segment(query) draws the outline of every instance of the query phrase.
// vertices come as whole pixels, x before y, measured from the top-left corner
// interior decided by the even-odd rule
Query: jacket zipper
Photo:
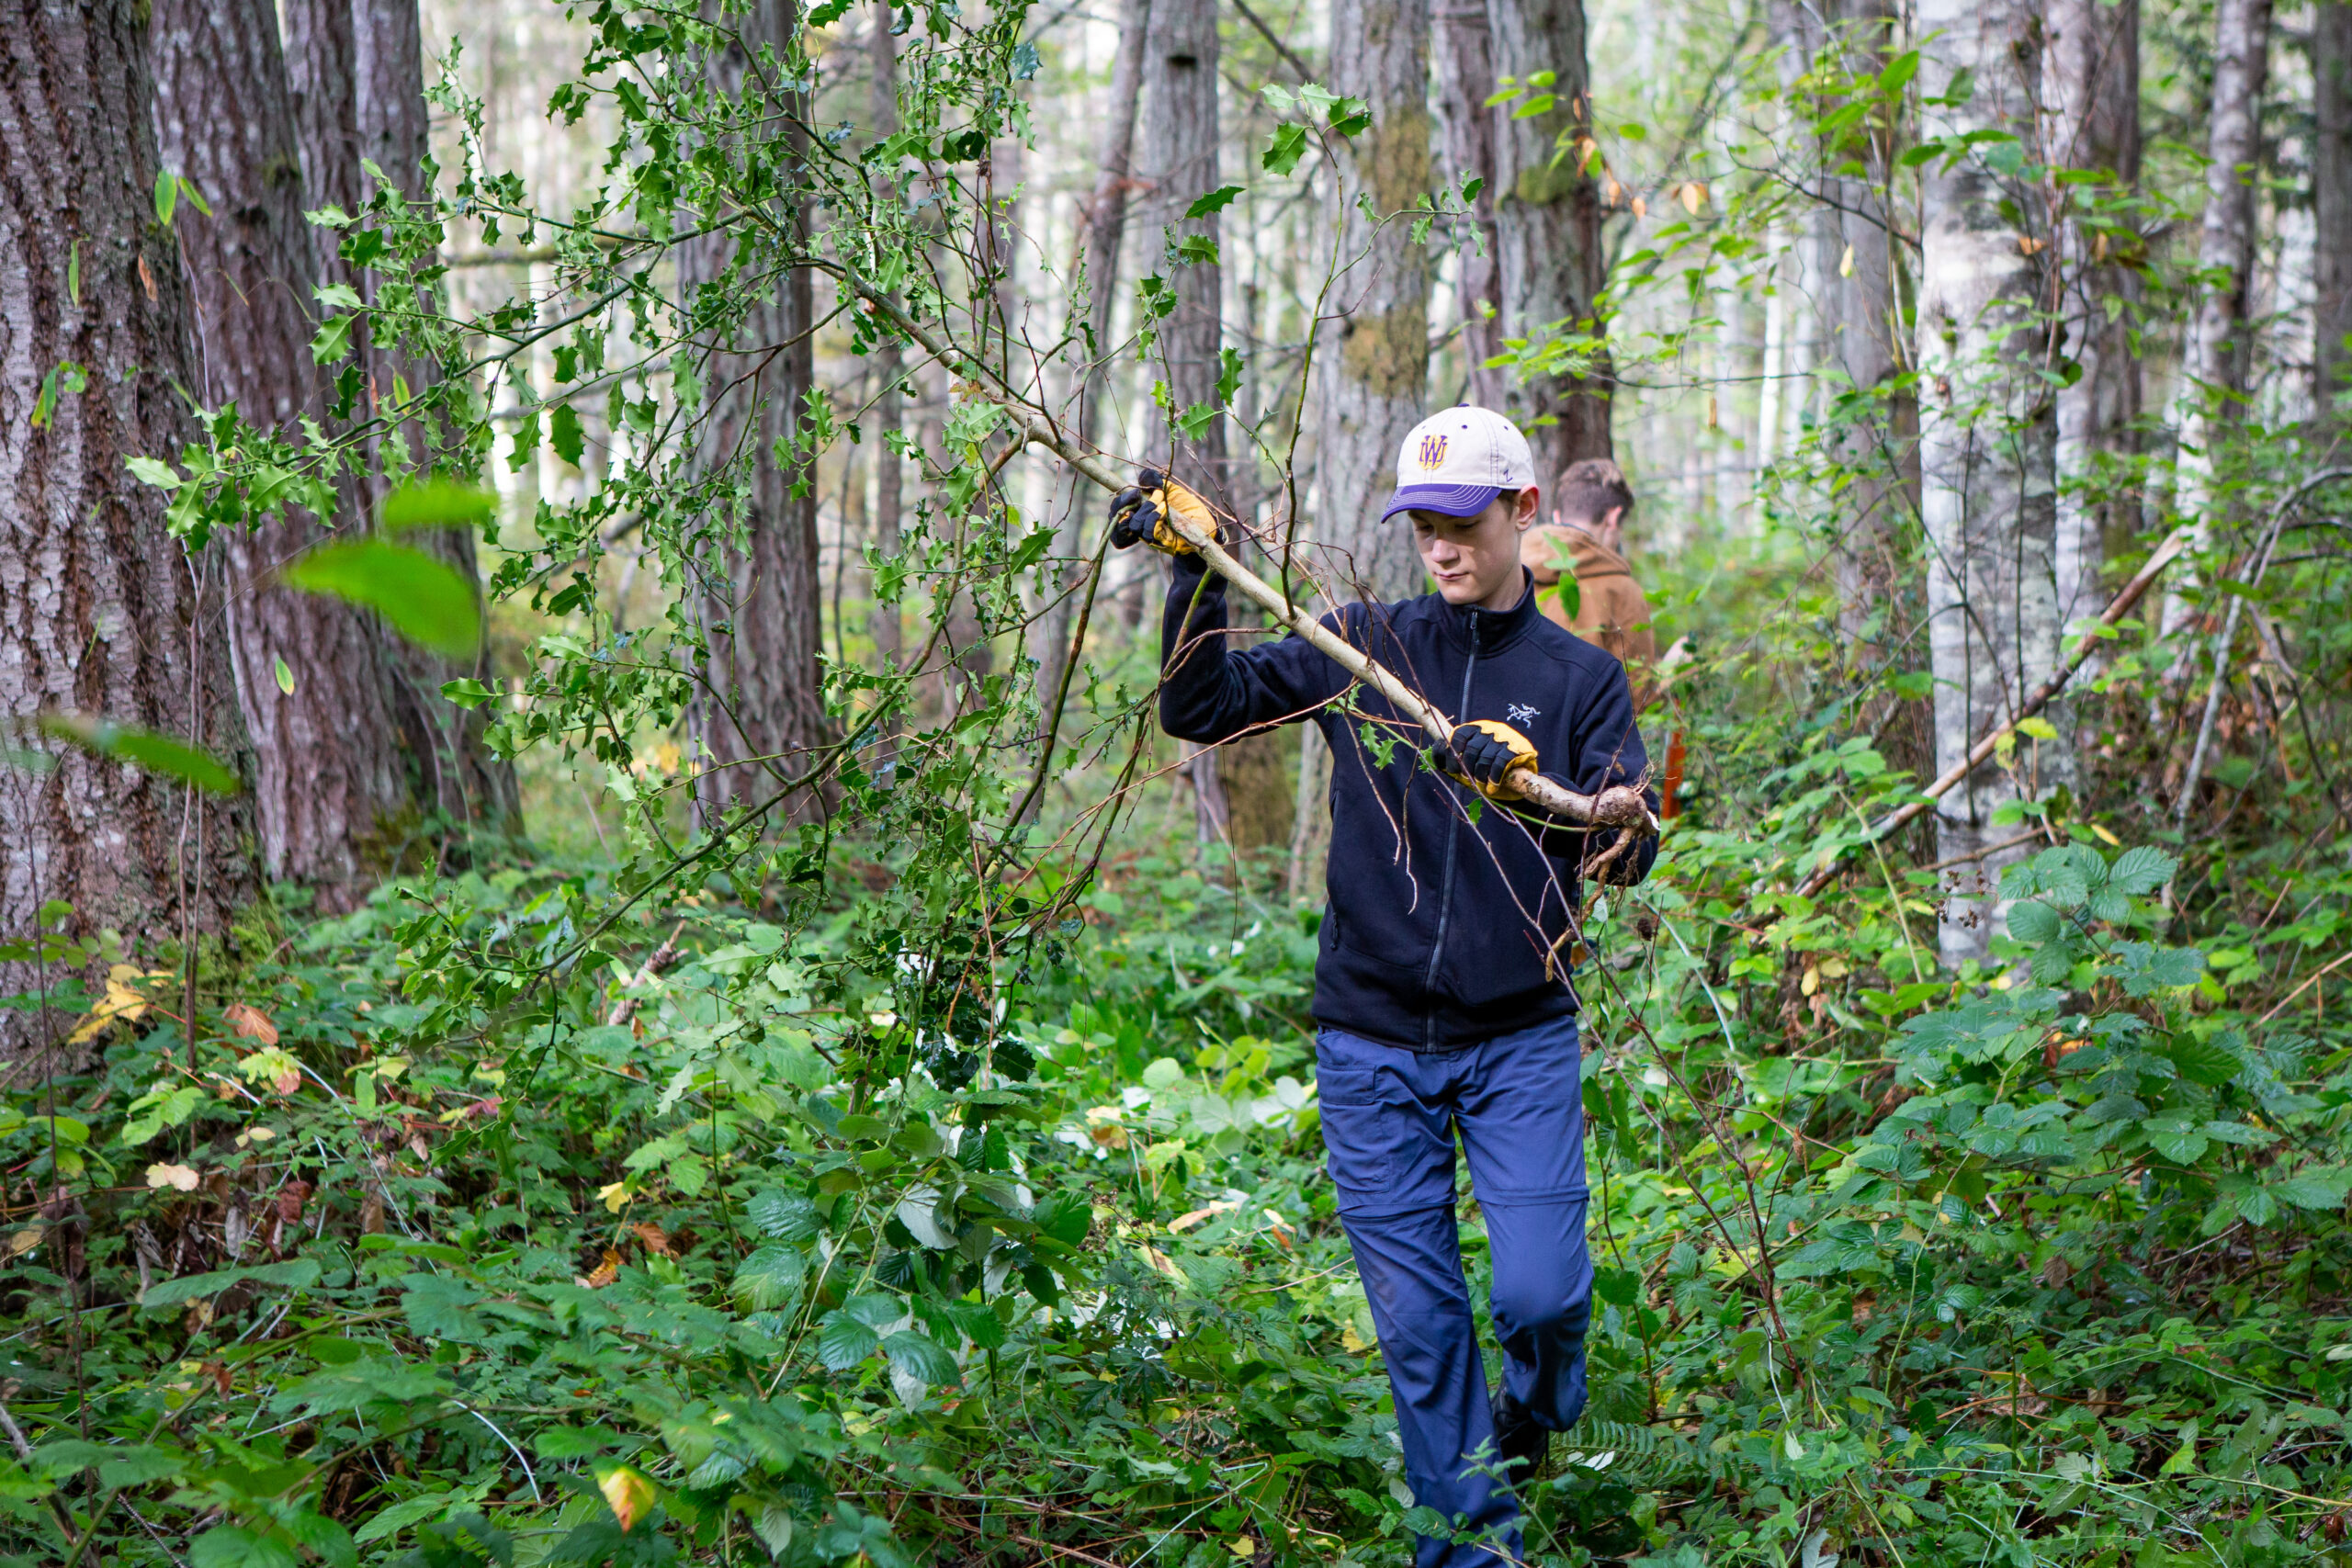
[[[1430,959],[1425,976],[1425,1045],[1435,1050],[1437,1010],[1434,998],[1434,981],[1442,957],[1449,921],[1453,887],[1456,852],[1461,817],[1459,812],[1449,815],[1447,845],[1444,857],[1440,910]],[[1469,623],[1470,648],[1456,711],[1462,722],[1467,722],[1472,687],[1479,649],[1478,624],[1474,617]]]

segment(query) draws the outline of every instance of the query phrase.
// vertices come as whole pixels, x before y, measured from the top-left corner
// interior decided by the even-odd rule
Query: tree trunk
[[[876,6],[869,50],[872,73],[869,100],[874,139],[878,141],[897,133],[899,128],[895,38],[890,29],[896,14],[893,6]],[[873,547],[877,560],[894,560],[901,554],[903,459],[883,440],[876,440]],[[881,387],[876,403],[876,422],[884,437],[899,429],[903,420],[902,355],[897,340],[886,338],[877,344],[871,358]],[[869,620],[877,670],[896,671],[905,649],[900,602],[884,603],[877,591]]]
[[[1146,31],[1144,73],[1146,106],[1138,159],[1139,179],[1147,193],[1140,219],[1147,231],[1163,231],[1170,252],[1182,240],[1198,235],[1216,244],[1221,229],[1216,214],[1188,220],[1184,211],[1199,197],[1219,187],[1218,42],[1215,0],[1153,0]],[[1222,330],[1221,267],[1212,261],[1176,262],[1171,258],[1166,268],[1177,301],[1173,313],[1158,325],[1157,358],[1177,415],[1204,405],[1216,408]],[[1221,511],[1229,513],[1227,429],[1221,412],[1209,419],[1197,435],[1188,435],[1174,421],[1159,418],[1144,447],[1148,460],[1198,489]],[[1204,842],[1223,838],[1229,816],[1211,755],[1193,771],[1197,833]]]
[[[2100,458],[2120,453],[2140,412],[2140,367],[2130,340],[2131,318],[2108,305],[2136,296],[2138,274],[2109,259],[2106,239],[2083,221],[2084,206],[2128,192],[2137,184],[2140,156],[2137,0],[2047,0],[2041,82],[2050,163],[2055,167],[2095,172],[2098,184],[2058,186],[2053,226],[2057,288],[2064,353],[2080,373],[2055,392],[2056,529],[2054,547],[2057,606],[2062,625],[2098,613],[2105,602],[2100,581],[2111,510],[2093,491]]]
[[[203,192],[212,215],[185,209],[179,226],[193,295],[198,396],[208,408],[234,403],[246,419],[300,441],[299,418],[323,419],[323,379],[308,351],[317,245],[305,218],[303,181],[274,10],[263,0],[160,0],[153,17],[159,155]],[[408,804],[381,635],[372,617],[331,597],[297,593],[276,584],[277,568],[329,534],[333,522],[284,509],[254,528],[226,531],[219,542],[226,558],[229,654],[255,761],[255,801],[264,867],[271,876],[312,886],[324,911],[355,908],[387,859],[385,836]]]
[[[2060,645],[2052,554],[2054,407],[2038,373],[2034,302],[2046,297],[2041,262],[2048,240],[2021,228],[2030,196],[1976,157],[1922,168],[1922,274],[1917,324],[1921,381],[1923,509],[1928,549],[1928,600],[1938,772],[1956,762],[2055,669]],[[1962,71],[1973,74],[1974,90],[1933,130],[2007,132],[2031,145],[2038,84],[2039,7],[2030,0],[1926,0],[1917,16],[1919,37],[1929,39],[1919,79],[1923,98],[1945,97]],[[1988,763],[1938,802],[1939,859],[1973,853],[2012,829],[1992,824],[2001,804],[2036,795],[2070,774],[2071,744],[2063,731],[2055,740],[2021,741],[2013,765]],[[1952,873],[1939,942],[1948,963],[1984,958],[2003,910],[1991,896],[2003,857],[1987,857]]]
[[[2256,241],[2255,185],[2259,174],[2261,103],[2267,76],[2272,0],[2217,0],[2206,204],[2200,227],[2199,265],[2209,283],[2199,300],[2187,361],[2177,459],[2177,508],[2192,528],[2192,550],[2201,551],[2210,544],[2212,512],[2225,505],[2217,476],[2216,446],[2227,440],[2244,408],[2252,345],[2247,310]],[[2168,637],[2183,630],[2200,612],[2186,592],[2169,592],[2160,625]],[[2174,667],[2176,677],[2187,671],[2182,662]]]
[[[1520,118],[1532,96],[1509,107],[1498,131],[1493,188],[1507,336],[1537,340],[1600,330],[1593,311],[1604,272],[1599,194],[1574,145],[1591,125],[1585,18],[1581,0],[1488,0],[1495,72],[1522,84],[1543,71],[1554,73],[1549,108]],[[1589,366],[1589,375],[1522,376],[1507,410],[1529,436],[1540,483],[1552,487],[1568,464],[1582,457],[1611,456],[1610,373],[1605,357]]]
[[[257,888],[250,796],[202,795],[179,781],[46,739],[25,726],[39,714],[72,711],[143,726],[196,744],[251,772],[218,607],[218,572],[200,575],[164,525],[164,492],[129,479],[125,461],[137,455],[174,458],[197,432],[177,389],[191,383],[188,292],[172,232],[153,220],[156,158],[147,37],[132,0],[0,0],[0,693],[16,750],[42,759],[0,772],[0,933],[21,942],[44,930],[88,939],[111,928],[152,963],[160,943],[220,935]],[[16,1058],[48,1048],[57,1019],[43,1010],[0,1011],[0,1054]],[[0,965],[0,991],[49,991],[63,977],[45,965]]]
[[[1486,107],[1495,89],[1492,34],[1485,7],[1472,0],[1440,0],[1432,17],[1431,46],[1447,180],[1457,187],[1466,176],[1483,182],[1472,206],[1473,219],[1458,254],[1458,296],[1462,347],[1466,366],[1464,401],[1499,411],[1507,399],[1507,372],[1484,363],[1502,352],[1500,320],[1502,302],[1498,231],[1495,215],[1497,126],[1506,109]]]
[[[442,685],[458,677],[487,678],[483,658],[458,663],[401,641],[391,641],[396,710],[418,773],[416,794],[447,818],[496,835],[521,831],[519,793],[513,764],[489,751],[482,735],[492,715],[487,708],[462,709],[440,695]],[[431,196],[424,173],[431,151],[417,0],[348,0],[354,40],[354,142],[413,201]],[[439,379],[438,366],[401,352],[397,345],[369,341],[361,348],[374,397],[390,397],[396,376],[419,389]],[[410,541],[437,553],[470,582],[479,580],[475,538],[462,527],[424,532]],[[423,451],[422,433],[412,426],[397,433],[413,454]],[[288,0],[288,6],[333,4],[334,0]]]
[[[707,639],[706,687],[693,705],[692,724],[702,752],[697,797],[705,827],[716,827],[729,808],[759,803],[809,769],[809,750],[829,739],[820,668],[821,589],[813,485],[796,486],[797,472],[777,457],[777,444],[797,427],[813,378],[813,294],[808,269],[795,266],[774,294],[752,306],[730,342],[708,350],[697,373],[707,400],[698,437],[698,467],[707,479],[733,468],[741,487],[717,479],[718,495],[732,491],[737,504],[716,506],[701,556],[701,611]],[[683,296],[766,270],[764,257],[738,271],[735,238],[720,233],[680,248],[679,286]],[[714,88],[730,96],[763,91],[749,76],[743,46],[721,45],[707,64]],[[781,39],[789,24],[777,0],[739,21],[744,47]],[[822,802],[804,793],[793,802],[793,816],[820,813]],[[773,118],[798,145],[797,118]]]
[[[1352,139],[1334,142],[1340,171],[1330,217],[1340,267],[1329,298],[1338,320],[1322,322],[1318,346],[1321,410],[1317,463],[1321,543],[1355,595],[1379,604],[1418,594],[1424,578],[1408,524],[1379,515],[1394,486],[1397,453],[1406,435],[1427,413],[1429,255],[1402,220],[1378,225],[1361,208],[1365,199],[1385,218],[1425,200],[1430,185],[1430,127],[1427,100],[1429,17],[1426,0],[1335,0],[1329,72],[1332,91],[1366,101],[1373,123]]]
[[[1111,337],[1133,171],[1134,136],[1142,85],[1152,0],[1120,0],[1118,45],[1114,62],[1095,184],[1084,214],[1082,262],[1087,281],[1089,344],[1080,385],[1077,423],[1080,446],[1092,449],[1098,437],[1114,358]],[[1091,488],[1073,474],[1068,513],[1054,550],[1057,558],[1069,563],[1059,576],[1060,593],[1043,619],[1038,656],[1040,697],[1048,725],[1069,659],[1078,599],[1082,595],[1086,563],[1081,558],[1089,520],[1093,514]]]
[[[2315,404],[2323,431],[2335,437],[2346,423],[2335,404],[2352,386],[2352,0],[2316,0],[2312,50],[2315,92],[2316,145],[2312,155],[2315,226]]]

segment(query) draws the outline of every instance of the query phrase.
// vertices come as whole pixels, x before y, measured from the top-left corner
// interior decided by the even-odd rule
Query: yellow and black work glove
[[[1121,550],[1138,543],[1147,543],[1167,554],[1178,556],[1196,554],[1195,547],[1168,522],[1170,513],[1204,536],[1216,536],[1218,525],[1207,503],[1193,491],[1150,468],[1138,471],[1136,485],[1120,491],[1110,503],[1111,543]]]
[[[1507,802],[1523,797],[1513,775],[1537,771],[1538,749],[1525,735],[1501,721],[1481,718],[1455,726],[1447,746],[1453,771],[1491,799]]]

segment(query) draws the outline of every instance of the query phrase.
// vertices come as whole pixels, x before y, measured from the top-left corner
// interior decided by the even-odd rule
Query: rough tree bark
[[[2176,491],[2178,511],[2190,525],[2192,553],[2209,547],[2213,512],[2221,506],[2215,452],[2243,412],[2252,345],[2246,315],[2256,242],[2256,182],[2259,175],[2261,103],[2267,77],[2272,0],[2218,0],[2215,12],[2214,72],[2211,106],[2207,197],[2199,233],[2199,265],[2210,282],[2199,297],[2186,361]],[[2188,592],[2167,590],[2160,626],[2166,636],[2177,635],[2199,616],[2199,604]],[[2174,585],[2194,586],[2194,568],[2175,575]]]
[[[1175,411],[1216,404],[1222,331],[1221,267],[1213,261],[1177,262],[1176,244],[1193,236],[1217,242],[1220,227],[1216,214],[1188,220],[1184,211],[1200,196],[1218,188],[1218,42],[1215,0],[1154,0],[1146,29],[1144,69],[1145,105],[1136,165],[1144,194],[1137,218],[1147,234],[1165,234],[1167,251],[1159,266],[1177,297],[1173,312],[1159,324],[1155,370],[1166,380]],[[1223,415],[1212,418],[1195,437],[1157,413],[1143,449],[1150,460],[1200,489],[1222,512],[1232,510],[1227,483],[1227,434]],[[1215,749],[1201,750],[1186,745],[1184,765],[1194,788],[1196,835],[1203,844],[1225,839],[1228,814]]]
[[[1394,215],[1426,198],[1430,187],[1431,128],[1427,104],[1429,14],[1426,0],[1334,0],[1329,69],[1331,90],[1366,101],[1373,122],[1364,131],[1334,146],[1339,166],[1331,216],[1339,269],[1329,296],[1334,315],[1319,330],[1318,534],[1331,564],[1357,595],[1375,603],[1392,603],[1420,592],[1423,575],[1408,525],[1380,520],[1380,511],[1394,485],[1396,457],[1405,435],[1427,414],[1429,254]],[[1365,201],[1388,222],[1378,222],[1363,209]]]
[[[163,524],[164,494],[126,477],[131,456],[174,457],[196,433],[175,388],[191,382],[188,296],[173,233],[153,220],[156,154],[147,38],[135,0],[0,0],[0,695],[13,750],[42,759],[0,771],[0,934],[21,941],[44,929],[83,937],[113,928],[150,960],[159,943],[220,934],[257,888],[250,796],[203,796],[175,780],[45,739],[28,722],[43,712],[74,711],[148,727],[198,744],[246,773],[251,770],[219,614],[218,574],[206,583]],[[49,1046],[54,1015],[28,1010],[0,1012],[0,1055],[19,1058]],[[0,965],[0,992],[48,991],[64,976],[28,964]]]
[[[702,753],[696,795],[706,826],[716,826],[728,808],[759,802],[808,768],[808,751],[829,739],[819,665],[821,590],[813,484],[794,494],[796,473],[776,459],[777,442],[797,428],[813,377],[813,292],[808,269],[795,266],[752,308],[731,342],[705,344],[699,378],[707,400],[698,434],[698,464],[707,476],[734,464],[741,478],[739,506],[717,509],[699,565],[701,610],[708,654],[705,691],[693,705],[690,719]],[[715,88],[732,96],[759,88],[748,81],[746,48],[781,39],[792,23],[780,0],[768,0],[737,23],[743,48],[729,42],[706,63]],[[737,247],[730,237],[715,234],[680,248],[679,286],[683,296],[729,278]],[[795,156],[800,152],[799,116],[782,123]],[[805,795],[793,803],[797,815],[820,810],[822,802]]]
[[[1488,0],[1494,71],[1522,85],[1538,73],[1553,72],[1552,104],[1544,112],[1518,118],[1531,99],[1515,104],[1498,128],[1493,184],[1506,335],[1528,339],[1587,330],[1604,276],[1600,194],[1576,151],[1555,160],[1564,133],[1571,149],[1590,124],[1586,23],[1581,0]],[[1604,360],[1592,364],[1589,377],[1556,375],[1521,380],[1506,408],[1529,436],[1540,481],[1547,487],[1575,459],[1611,456],[1609,367]]]
[[[185,212],[179,226],[192,293],[198,397],[209,408],[234,403],[247,419],[299,439],[299,417],[323,418],[324,380],[308,350],[317,265],[274,9],[264,0],[160,0],[153,12],[152,45],[160,157],[204,193],[212,213]],[[255,797],[263,864],[270,875],[312,886],[322,909],[339,913],[357,905],[384,860],[385,833],[409,801],[381,634],[371,616],[328,597],[296,593],[275,582],[279,566],[328,534],[334,522],[285,509],[251,530],[228,530],[217,539],[226,563],[228,645],[241,705],[255,755]],[[282,660],[292,688],[283,689],[277,671]]]
[[[1938,772],[1965,758],[1976,737],[1996,726],[2057,666],[2060,638],[2052,561],[2054,412],[2033,340],[2048,239],[2020,227],[2028,198],[1980,158],[1922,166],[1922,272],[1916,332],[1921,378],[1923,509],[1928,547],[1928,610]],[[1924,0],[1917,14],[1918,35],[1928,39],[1919,77],[1923,98],[1945,97],[1961,71],[1973,74],[1974,90],[1933,130],[2003,131],[2031,146],[2039,76],[2039,6],[2034,0]],[[2062,731],[2056,739],[2021,744],[2012,766],[1990,762],[1938,802],[1939,859],[1975,853],[2011,829],[1991,823],[2002,803],[2038,795],[2069,773],[2070,741]],[[2010,852],[1974,862],[1951,874],[1939,939],[1947,962],[1984,958],[2003,912],[1990,893]]]
[[[2352,0],[2315,0],[2312,51],[2315,91],[2316,146],[2312,155],[2315,222],[2315,404],[2324,431],[2340,436],[2346,422],[2335,411],[2335,402],[2352,388]]]
[[[1495,175],[1498,127],[1506,108],[1486,107],[1495,89],[1492,35],[1485,6],[1471,0],[1441,0],[1432,15],[1431,50],[1447,181],[1458,187],[1466,176],[1484,182],[1472,206],[1473,218],[1457,254],[1457,288],[1462,345],[1466,364],[1464,401],[1499,411],[1507,397],[1506,371],[1483,363],[1502,352],[1499,236],[1495,216]]]
[[[2138,0],[2046,0],[2042,79],[2045,160],[2052,168],[2090,171],[2101,176],[2095,185],[2052,184],[2055,281],[2064,355],[2079,368],[2079,376],[2055,391],[2056,533],[2053,551],[2058,612],[2062,624],[2098,613],[2104,602],[2100,580],[2111,511],[2090,491],[2101,456],[2120,452],[2141,407],[2140,365],[2130,342],[2131,318],[2109,305],[2136,297],[2139,274],[2125,265],[2104,232],[2084,220],[2090,205],[2129,192],[2138,182],[2140,154]]]
[[[447,819],[498,835],[521,831],[519,791],[513,766],[488,750],[482,735],[492,715],[487,708],[462,709],[440,695],[443,684],[460,676],[486,678],[482,656],[462,664],[394,639],[390,644],[396,709],[418,774],[415,794]],[[424,59],[417,0],[343,0],[349,6],[354,78],[352,143],[413,201],[428,196],[422,171],[430,154],[428,107],[424,98]],[[386,343],[362,344],[363,363],[376,399],[390,397],[396,375],[418,389],[439,378],[439,367]],[[465,528],[447,528],[418,535],[411,542],[436,551],[469,581],[478,581],[476,540]],[[422,434],[412,427],[399,433],[413,453],[421,453]],[[303,5],[333,5],[337,0],[285,0],[290,11]],[[373,300],[374,288],[363,285],[360,291]]]

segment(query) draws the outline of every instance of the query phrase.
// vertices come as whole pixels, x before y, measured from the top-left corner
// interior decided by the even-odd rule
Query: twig
[[[2310,976],[2284,999],[2257,1021],[2257,1025],[2267,1023],[2305,990],[2324,978],[2331,972],[2352,959],[2351,949]]]
[[[1965,756],[1927,787],[1918,798],[1880,818],[1857,843],[1839,846],[1831,852],[1827,862],[1797,889],[1797,897],[1814,897],[1836,876],[1839,861],[1848,850],[1881,840],[1919,817],[1994,754],[2000,742],[2053,699],[2086,661],[2100,640],[2098,631],[2115,626],[2133,608],[2165,570],[2185,550],[2189,540],[2185,531],[2176,529],[2107,607],[2093,628],[2086,632],[2066,661],[2016,709],[2008,720],[1987,734]]]
[[[658,977],[677,962],[680,955],[678,940],[685,922],[682,919],[667,938],[645,962],[632,984],[642,986]],[[635,996],[625,996],[616,1001],[605,1021],[607,1027],[624,1027],[629,1023],[638,1009],[640,998]]]

